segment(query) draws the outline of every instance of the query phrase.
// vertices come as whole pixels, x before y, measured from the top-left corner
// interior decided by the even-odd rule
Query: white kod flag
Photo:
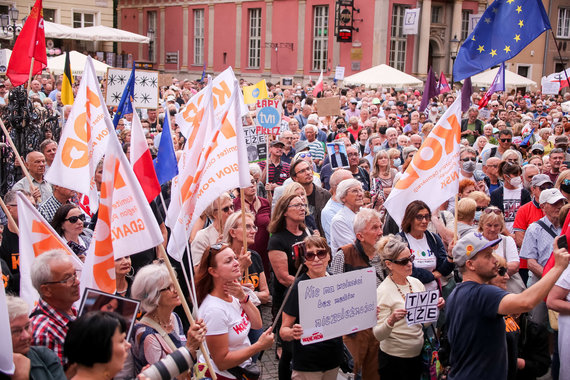
[[[12,344],[11,331],[5,291],[3,284],[0,282],[0,334],[4,343],[0,346],[0,372],[9,375],[14,375],[15,367],[13,360]],[[2,273],[0,268],[0,279]]]
[[[403,29],[403,35],[414,35],[418,34],[418,29],[420,17],[420,8],[415,8],[413,9],[406,9],[405,11]]]
[[[385,204],[390,216],[400,225],[407,205],[415,200],[423,200],[433,212],[444,202],[458,193],[459,183],[459,157],[461,133],[461,95],[455,101],[442,116],[423,143],[405,172],[394,186]]]
[[[97,165],[104,155],[108,141],[109,130],[114,132],[114,128],[106,107],[94,69],[92,59],[88,57],[80,85],[71,111],[64,127],[55,158],[46,175],[46,180],[50,183],[74,190],[89,197],[91,211],[96,212],[98,205],[97,189],[94,178]]]
[[[194,168],[194,174],[179,176],[180,180],[185,182],[177,187],[182,190],[182,206],[177,208],[171,208],[177,197],[173,189],[171,206],[169,210],[169,216],[176,215],[176,219],[170,219],[169,224],[172,229],[173,238],[169,240],[168,251],[171,256],[179,261],[193,225],[204,210],[210,204],[225,191],[238,187],[247,187],[251,185],[247,158],[245,140],[241,118],[241,106],[240,93],[237,81],[235,81],[231,97],[225,111],[221,116],[221,122],[216,124],[211,116],[207,117],[208,111],[200,128],[204,128],[208,132],[205,138],[202,151],[199,157],[199,162]]]

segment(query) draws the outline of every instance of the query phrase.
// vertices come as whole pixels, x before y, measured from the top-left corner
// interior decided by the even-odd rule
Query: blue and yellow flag
[[[244,101],[245,104],[255,104],[259,100],[268,98],[268,93],[265,79],[260,81],[254,85],[243,87]]]
[[[454,80],[458,81],[464,79],[514,57],[525,47],[545,31],[551,28],[548,17],[541,0],[495,0],[486,10],[472,32],[461,47],[456,58],[453,69]]]

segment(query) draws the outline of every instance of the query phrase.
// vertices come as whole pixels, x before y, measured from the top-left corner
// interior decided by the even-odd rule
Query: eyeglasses
[[[396,120],[396,118],[394,117],[387,117],[392,120]]]
[[[476,211],[484,211],[486,208],[487,207],[479,206],[477,208],[476,206]]]
[[[429,214],[416,214],[415,217],[416,220],[419,221],[425,220],[428,221],[431,219],[431,215]]]
[[[308,206],[307,205],[303,203],[298,203],[300,204],[291,204],[287,207],[291,208],[304,209]]]
[[[545,183],[547,184],[540,185],[539,187],[541,191],[542,191],[553,188],[553,184],[549,183]]]
[[[162,289],[160,289],[161,294],[164,291],[168,290],[173,293],[177,292],[176,291],[176,289],[174,285],[175,284],[170,284],[170,285]]]
[[[389,261],[397,265],[402,265],[402,266],[406,265],[411,262],[412,264],[414,261],[415,257],[412,255],[408,257],[403,259],[397,260],[391,260],[387,259],[387,261]]]
[[[314,252],[308,252],[308,250],[305,254],[305,257],[306,261],[314,261],[316,256],[319,260],[323,260],[326,258],[327,254],[327,250],[323,249],[321,249]]]
[[[78,277],[77,272],[74,273],[74,274],[62,280],[58,281],[54,281],[44,282],[44,284],[64,284],[67,286],[72,286],[76,281]]]
[[[499,267],[498,271],[498,275],[502,277],[503,276],[507,273],[507,268],[505,267]]]
[[[337,127],[344,127],[347,125],[344,123],[337,123],[337,125],[336,123]]]
[[[357,158],[358,154],[359,153],[353,152],[351,153],[346,154],[349,156],[347,157],[354,157],[356,156]]]
[[[307,153],[300,153],[298,157],[301,158],[311,158],[312,156],[310,152],[305,152]]]
[[[64,220],[67,221],[68,221],[73,224],[80,220],[83,222],[85,221],[85,216],[86,215],[82,214],[77,216],[72,216]]]
[[[502,215],[502,211],[499,208],[495,207],[486,207],[488,208],[484,209],[484,213],[487,214],[495,213],[497,215]]]
[[[500,141],[505,143],[506,142],[510,142],[513,140],[510,138],[500,138]]]
[[[466,162],[473,161],[471,162],[476,162],[476,158],[472,157],[467,157],[462,159],[461,160],[461,161]]]

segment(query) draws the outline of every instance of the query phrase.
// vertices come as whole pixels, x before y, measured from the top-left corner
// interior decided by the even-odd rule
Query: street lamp
[[[147,32],[147,36],[149,39],[148,58],[148,59],[150,62],[154,62],[153,41],[154,43],[155,32],[151,27]]]
[[[4,33],[12,31],[13,37],[13,44],[15,44],[17,38],[17,34],[21,31],[21,27],[16,26],[16,22],[19,16],[19,11],[14,5],[8,10],[8,14],[0,15],[0,25]],[[9,24],[11,20],[12,24]]]
[[[453,39],[450,40],[450,54],[452,62],[451,72],[451,86],[453,89],[454,83],[453,71],[455,60],[457,56],[461,41],[459,39],[458,40],[456,35],[454,35]]]

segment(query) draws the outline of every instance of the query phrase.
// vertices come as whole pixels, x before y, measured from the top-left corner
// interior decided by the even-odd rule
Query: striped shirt
[[[50,349],[56,353],[61,361],[62,365],[66,364],[67,360],[63,355],[63,347],[66,335],[68,331],[68,324],[76,319],[77,315],[77,310],[72,308],[72,315],[70,316],[54,308],[40,298],[37,305],[31,313],[32,335],[32,345],[37,346],[44,346]]]
[[[289,176],[290,166],[288,163],[281,161],[279,165],[274,165],[271,161],[269,167],[269,179],[268,183],[275,183],[279,186],[283,185],[283,183]],[[261,161],[257,163],[262,171],[265,169],[266,161]],[[279,173],[276,175],[276,171]]]
[[[323,148],[323,144],[320,141],[316,140],[310,143],[309,144],[309,150],[311,154],[312,159],[323,160],[324,158],[325,153]]]

